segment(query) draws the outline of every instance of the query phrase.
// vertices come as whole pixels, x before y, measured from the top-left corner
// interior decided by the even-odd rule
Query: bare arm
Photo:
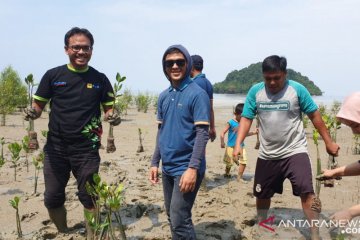
[[[224,138],[225,140],[225,135],[228,131],[230,127],[231,126],[227,123],[226,127],[225,127],[221,133],[220,137],[221,143],[221,148],[224,148],[225,147],[225,143]]]
[[[315,112],[308,114],[309,119],[311,120],[314,126],[318,131],[324,141],[326,145],[327,152],[332,155],[337,156],[338,154],[339,146],[335,143],[333,142],[325,125],[325,124],[322,119],[321,116],[320,112],[317,110]]]
[[[214,111],[213,106],[213,99],[210,99],[210,125],[209,136],[211,140],[212,143],[216,138],[215,121]]]
[[[234,147],[233,156],[236,157],[241,153],[242,155],[242,150],[240,145],[244,140],[249,131],[250,128],[253,120],[248,118],[242,117],[240,121],[240,126],[238,130],[237,135],[236,142]]]

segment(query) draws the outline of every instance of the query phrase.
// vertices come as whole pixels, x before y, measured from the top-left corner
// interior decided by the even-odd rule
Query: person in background
[[[170,82],[170,87],[163,91],[160,95],[158,101],[158,109],[157,113],[158,131],[155,150],[151,162],[149,181],[154,184],[159,183],[158,171],[160,159],[162,162],[162,180],[166,212],[169,220],[172,237],[173,240],[184,239],[196,239],[191,210],[204,175],[206,166],[205,159],[205,150],[208,139],[209,126],[210,120],[210,104],[209,99],[205,91],[190,79],[190,72],[192,68],[192,60],[187,50],[182,45],[172,45],[165,52],[162,59],[163,69],[165,75]]]
[[[112,86],[105,74],[101,73],[88,65],[92,55],[94,42],[93,36],[87,29],[74,27],[65,34],[65,52],[69,58],[69,63],[48,70],[42,78],[34,97],[32,107],[25,110],[26,120],[39,118],[46,104],[50,102],[51,111],[49,117],[49,130],[46,143],[44,147],[45,157],[43,170],[45,183],[44,203],[52,220],[60,233],[68,230],[67,225],[65,204],[65,189],[72,172],[77,181],[78,197],[84,207],[84,211],[93,211],[94,207],[93,202],[85,187],[86,182],[92,183],[93,174],[98,173],[100,161],[99,150],[102,130],[100,105],[104,108],[105,118],[113,125],[117,125],[121,122],[119,115],[112,111],[113,98],[110,93],[114,92]],[[91,239],[92,231],[87,224],[88,239]]]
[[[210,101],[210,123],[209,136],[212,143],[216,138],[215,121],[215,119],[213,105],[213,88],[211,82],[207,79],[205,74],[203,72],[202,74],[203,66],[203,60],[201,56],[197,55],[193,55],[191,56],[193,63],[192,69],[190,75],[193,81],[198,84],[201,88],[205,90],[209,97]]]
[[[241,116],[243,109],[244,103],[240,103],[236,105],[234,112],[234,118],[230,119],[227,123],[221,134],[221,148],[225,148],[225,135],[228,131],[228,136],[227,143],[223,160],[225,164],[225,172],[224,177],[231,178],[230,171],[232,166],[234,162],[239,166],[237,179],[242,181],[243,174],[245,170],[247,163],[247,156],[246,152],[244,148],[245,146],[244,142],[240,143],[243,149],[243,154],[239,161],[233,158],[233,149],[235,145],[236,138],[240,120],[241,120]],[[256,135],[257,130],[253,132],[249,132],[248,136]]]
[[[360,92],[355,92],[347,97],[344,101],[338,114],[337,115],[337,119],[342,123],[350,127],[354,134],[360,134]],[[339,167],[334,169],[329,169],[323,170],[322,174],[316,177],[319,180],[324,180],[333,178],[341,176],[356,176],[360,175],[360,160],[355,162],[348,165]],[[355,217],[360,216],[360,204],[358,204],[346,209],[337,212],[330,217],[331,219],[336,221],[345,220],[350,220]]]
[[[339,146],[332,141],[317,106],[304,86],[297,82],[286,79],[287,72],[286,68],[287,64],[286,58],[273,55],[263,59],[262,68],[264,81],[252,86],[247,94],[233,153],[234,158],[242,153],[241,144],[244,140],[251,126],[253,120],[257,114],[259,118],[260,146],[255,173],[253,190],[256,200],[258,223],[266,219],[273,195],[277,193],[282,194],[284,179],[290,179],[294,195],[300,197],[303,210],[308,221],[317,220],[321,207],[320,199],[315,196],[313,188],[311,164],[307,149],[307,142],[301,115],[305,112],[322,137],[326,145],[327,152],[332,155],[338,156]],[[320,239],[317,226],[311,226],[311,239]]]

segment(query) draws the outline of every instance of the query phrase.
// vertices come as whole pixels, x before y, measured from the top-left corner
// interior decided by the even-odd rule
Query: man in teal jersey
[[[32,108],[26,110],[25,119],[35,119],[39,117],[48,101],[50,101],[49,130],[46,144],[44,148],[45,155],[44,166],[44,176],[45,184],[44,203],[49,212],[49,216],[56,226],[59,232],[67,232],[65,201],[65,188],[72,172],[77,181],[78,187],[78,196],[85,210],[93,211],[93,202],[85,187],[86,182],[92,182],[92,175],[98,172],[100,160],[99,149],[102,130],[100,104],[104,108],[105,117],[111,124],[118,125],[121,119],[112,110],[113,98],[111,94],[113,90],[110,82],[106,76],[88,65],[92,55],[94,40],[92,35],[87,29],[74,27],[65,34],[65,52],[69,57],[70,63],[48,70],[41,80],[33,101]],[[89,239],[92,231],[87,227]]]
[[[281,194],[283,190],[283,181],[288,178],[292,185],[294,196],[300,196],[302,206],[304,213],[309,221],[314,220],[318,218],[318,214],[321,210],[321,205],[313,190],[311,165],[307,150],[307,143],[302,121],[302,113],[307,114],[309,118],[322,137],[326,145],[327,153],[334,155],[338,154],[339,146],[331,140],[325,125],[318,110],[318,106],[314,102],[306,88],[298,82],[286,79],[286,67],[287,63],[285,58],[274,55],[268,57],[263,61],[262,66],[264,81],[253,86],[249,91],[247,95],[233,154],[236,158],[242,151],[240,144],[245,138],[251,126],[253,120],[257,114],[259,118],[260,148],[256,166],[253,190],[257,199],[256,201],[258,220],[260,222],[266,219],[268,210],[270,208],[271,198],[275,193]],[[318,227],[310,227],[312,239],[319,239]]]

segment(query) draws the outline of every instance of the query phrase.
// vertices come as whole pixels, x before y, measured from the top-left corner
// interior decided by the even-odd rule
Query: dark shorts
[[[74,153],[47,148],[45,151],[44,170],[45,189],[44,198],[45,206],[48,208],[57,208],[63,205],[65,201],[65,188],[70,177],[70,172],[72,172],[77,181],[78,197],[83,206],[89,209],[93,207],[93,203],[91,198],[88,194],[85,187],[86,182],[93,182],[92,180],[93,174],[98,172],[100,161],[98,150],[88,151],[89,152]]]
[[[309,157],[307,153],[299,153],[289,157],[278,160],[266,160],[258,158],[257,160],[253,190],[255,196],[260,199],[269,199],[276,193],[282,194],[283,190],[283,183],[285,179],[289,179],[291,183],[294,195],[297,196],[308,193],[314,193],[313,187],[311,163]]]

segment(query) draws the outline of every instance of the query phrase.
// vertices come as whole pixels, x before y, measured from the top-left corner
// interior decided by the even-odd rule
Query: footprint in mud
[[[32,218],[33,218],[40,212],[33,212],[31,213],[30,213],[22,215],[21,220],[21,221],[25,221],[28,222],[32,220]]]

